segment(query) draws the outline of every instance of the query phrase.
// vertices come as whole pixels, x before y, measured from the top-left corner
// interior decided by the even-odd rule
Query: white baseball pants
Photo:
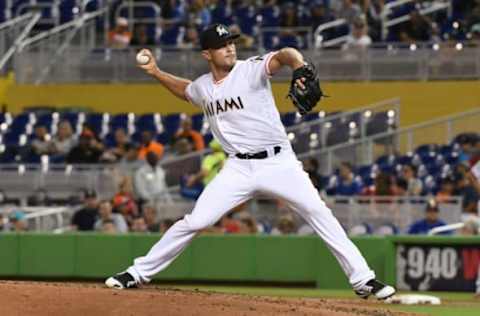
[[[286,200],[294,210],[308,222],[319,236],[323,239],[338,261],[354,289],[359,288],[375,276],[374,272],[368,267],[367,263],[355,245],[351,242],[343,229],[328,207],[324,203],[294,153],[288,150],[284,150],[278,154],[265,159],[242,160],[235,157],[229,158],[220,173],[209,183],[200,196],[192,212],[174,224],[151,249],[146,256],[140,257],[134,260],[134,265],[127,270],[138,282],[145,283],[150,281],[153,276],[168,266],[185,248],[199,231],[213,225],[224,215],[238,205],[252,198],[253,194],[259,191]]]

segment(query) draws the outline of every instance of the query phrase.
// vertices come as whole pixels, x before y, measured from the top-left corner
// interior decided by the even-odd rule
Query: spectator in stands
[[[412,196],[417,196],[421,195],[423,189],[423,185],[421,180],[417,178],[417,168],[412,165],[405,165],[402,169],[402,173],[401,178],[405,179],[406,180],[408,184],[408,188],[407,193]]]
[[[211,18],[211,13],[207,6],[209,1],[205,0],[193,0],[191,4],[190,3],[189,17],[188,21],[193,21],[198,28],[202,30],[206,27],[211,24],[212,16]]]
[[[236,24],[233,24],[229,26],[229,31],[234,34],[240,34],[240,36],[236,41],[236,48],[240,50],[244,50],[251,49],[253,46],[255,41],[253,37],[246,34],[242,32],[240,27]]]
[[[390,174],[383,172],[379,172],[375,177],[373,186],[367,187],[365,187],[362,193],[363,195],[384,196],[390,196],[393,194],[392,189],[393,182],[393,178]],[[386,199],[385,202],[389,202]]]
[[[127,222],[127,223],[131,224],[133,218],[139,215],[138,207],[134,199],[133,194],[133,190],[130,179],[129,177],[124,177],[120,183],[118,192],[114,195],[113,200],[113,207],[116,213],[121,213]]]
[[[454,195],[455,185],[454,180],[450,178],[446,178],[441,181],[440,188],[436,195],[436,201],[439,203],[446,203],[450,202],[453,195]]]
[[[297,228],[293,217],[292,214],[286,214],[279,217],[277,224],[271,231],[271,235],[287,235],[294,234],[297,232]]]
[[[115,130],[114,135],[115,143],[115,147],[111,148],[103,153],[102,157],[102,161],[116,162],[122,159],[126,152],[126,146],[130,143],[130,139],[124,128],[119,128]]]
[[[154,206],[154,204],[148,203],[142,206],[144,220],[147,226],[148,231],[157,233],[160,232],[160,224],[158,220],[157,219],[157,211]]]
[[[322,0],[318,0],[313,3],[311,11],[311,21],[312,31],[315,32],[319,25],[335,20],[335,18],[331,13],[325,6],[323,1]],[[333,30],[326,30],[326,31],[322,33],[326,38],[331,38],[333,34]]]
[[[318,169],[319,167],[318,160],[314,158],[309,158],[303,161],[303,167],[304,171],[308,174],[310,179],[315,187],[318,191],[322,191],[324,188],[324,183],[323,183],[320,175]]]
[[[153,140],[153,137],[152,132],[148,131],[143,131],[141,135],[141,143],[140,148],[138,154],[138,158],[143,160],[144,159],[145,159],[148,152],[152,152],[156,154],[158,159],[159,159],[163,156],[164,150],[164,146],[161,144]]]
[[[345,0],[341,1],[336,1],[332,4],[336,13],[337,18],[342,18],[346,20],[350,24],[352,24],[355,20],[356,19],[362,15],[362,10],[358,4],[353,1],[355,0]]]
[[[203,136],[197,131],[193,129],[192,125],[192,121],[190,117],[185,117],[181,122],[181,124],[179,130],[175,133],[174,137],[174,141],[178,140],[179,139],[184,138],[191,142],[194,147],[195,150],[198,151],[205,149],[205,146]]]
[[[280,26],[283,27],[295,27],[299,26],[299,23],[297,14],[297,10],[295,4],[291,2],[287,2],[282,6],[282,10],[280,20]]]
[[[71,229],[81,231],[89,231],[93,230],[95,222],[96,222],[98,214],[98,204],[96,192],[92,190],[85,190],[85,196],[84,207],[76,212],[73,216],[71,223]]]
[[[406,22],[405,22],[403,27],[400,31],[399,37],[402,42],[410,43],[418,41],[429,41],[432,29],[431,26],[431,22],[425,15],[421,15],[419,11],[415,9],[410,12],[410,19]]]
[[[468,163],[472,157],[475,151],[476,145],[479,141],[478,138],[479,138],[477,134],[473,133],[465,133],[458,136],[457,139],[458,144],[460,145],[459,162],[468,164]]]
[[[160,224],[160,233],[165,233],[175,222],[174,220],[170,219],[164,219]],[[151,231],[150,228],[149,230]]]
[[[402,178],[397,178],[399,179],[395,179],[391,188],[392,195],[397,196],[406,196],[408,193],[408,184],[406,180]]]
[[[141,233],[145,233],[149,232],[148,228],[145,221],[143,217],[139,216],[135,217],[134,216],[133,221],[131,227],[131,232]]]
[[[367,23],[369,27],[369,34],[371,38],[375,41],[381,40],[381,32],[383,15],[385,14],[384,10],[385,6],[385,0],[364,0],[362,6],[363,15],[366,17]]]
[[[172,150],[170,154],[176,156],[180,156],[188,154],[194,152],[194,147],[190,140],[185,137],[181,137],[181,138],[176,139],[173,145],[173,152]]]
[[[361,18],[356,18],[351,27],[351,32],[348,36],[346,42],[343,47],[345,49],[364,49],[368,47],[372,44],[372,40],[368,34],[368,27],[366,22]]]
[[[62,121],[58,123],[58,130],[52,141],[51,151],[50,153],[57,156],[57,157],[62,158],[66,156],[75,145],[77,141],[74,135],[72,127],[69,121]]]
[[[134,30],[134,34],[132,39],[130,43],[131,46],[136,46],[140,47],[151,46],[155,45],[155,39],[153,38],[148,36],[146,24],[141,24],[139,23],[135,25]]]
[[[134,185],[138,197],[144,201],[149,202],[153,202],[157,199],[170,200],[170,198],[165,180],[165,172],[158,162],[158,157],[156,153],[151,151],[146,154],[146,163],[136,171]]]
[[[28,230],[28,226],[24,212],[19,210],[16,210],[11,213],[9,217],[9,221],[11,225],[10,229],[16,232],[23,232]]]
[[[101,138],[99,136],[95,130],[95,128],[88,123],[83,123],[82,128],[82,132],[81,130],[80,136],[84,135],[92,138],[91,145],[92,146],[97,149],[101,151],[105,150],[104,149],[104,145]]]
[[[199,36],[198,32],[196,28],[192,26],[188,26],[184,31],[184,35],[180,39],[179,43],[177,44],[178,48],[187,49],[191,49],[196,48],[199,44]]]
[[[103,231],[105,223],[112,222],[115,228],[115,232],[124,233],[128,232],[128,227],[126,222],[124,218],[121,214],[115,213],[112,212],[112,206],[111,202],[107,200],[102,200],[99,205],[99,217],[96,221],[93,228],[97,231]]]
[[[426,234],[433,228],[446,225],[446,223],[439,218],[439,210],[438,205],[433,199],[427,203],[425,210],[425,218],[415,222],[410,227],[407,234]],[[449,234],[449,232],[445,232],[441,234]]]
[[[50,153],[51,145],[50,135],[48,134],[47,129],[44,125],[38,124],[37,124],[34,129],[34,138],[31,142],[31,146],[32,152],[36,155],[40,156],[43,155],[47,155]]]
[[[46,189],[40,188],[36,190],[35,190],[34,194],[28,197],[27,200],[27,205],[30,206],[48,206],[52,205],[51,199],[48,197]]]
[[[135,174],[136,170],[142,166],[142,162],[139,158],[139,150],[138,146],[132,143],[129,143],[124,146],[125,153],[123,157],[117,165],[118,169],[122,175],[132,178]]]
[[[92,135],[88,133],[85,133],[80,136],[78,145],[72,148],[68,154],[66,160],[69,163],[73,164],[77,163],[79,164],[86,163],[98,163],[101,155],[102,151],[98,149],[95,145],[96,142]]]
[[[338,183],[335,189],[335,194],[345,196],[352,196],[360,194],[362,190],[362,185],[356,180],[352,170],[353,170],[352,165],[347,162],[342,162],[339,168],[339,178]]]
[[[460,173],[456,173],[455,190],[455,195],[463,197],[462,207],[464,214],[469,215],[478,216],[478,203],[480,196],[476,189],[471,181],[471,177],[469,177],[465,174]]]
[[[189,177],[186,184],[187,187],[191,187],[200,181],[205,187],[217,175],[223,166],[226,160],[226,155],[223,150],[219,142],[213,139],[208,146],[213,150],[211,154],[207,155],[203,158],[201,166],[201,170],[197,173]]]
[[[107,234],[116,234],[117,232],[117,230],[114,222],[110,219],[109,219],[102,222],[102,226],[100,231]]]
[[[123,17],[117,17],[115,28],[108,33],[108,43],[111,48],[119,49],[123,49],[128,47],[132,38],[132,34],[128,29],[128,20]]]

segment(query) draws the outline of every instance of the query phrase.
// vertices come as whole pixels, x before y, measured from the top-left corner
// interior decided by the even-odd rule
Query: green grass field
[[[414,306],[398,305],[382,304],[382,308],[418,313],[435,316],[480,316],[480,299],[475,299],[472,293],[431,292],[422,292],[421,294],[433,295],[441,298],[442,302],[441,306]],[[180,289],[197,289],[201,291],[206,291],[226,293],[268,296],[303,297],[308,297],[313,298],[317,297],[328,298],[356,298],[352,291],[344,290],[327,290],[308,288],[284,288],[262,287],[228,286],[187,285],[189,286],[180,285],[182,286],[167,286]],[[408,293],[399,293],[403,295]]]

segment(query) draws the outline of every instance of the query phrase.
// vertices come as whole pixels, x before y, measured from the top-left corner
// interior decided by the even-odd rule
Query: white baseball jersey
[[[209,122],[212,133],[229,155],[233,155],[237,153],[253,153],[277,146],[285,148],[291,148],[273,97],[269,80],[270,76],[268,65],[271,57],[276,53],[272,52],[262,57],[253,57],[246,60],[238,60],[229,74],[222,81],[215,82],[213,75],[209,73],[201,76],[186,87],[186,95],[190,102],[201,107]]]

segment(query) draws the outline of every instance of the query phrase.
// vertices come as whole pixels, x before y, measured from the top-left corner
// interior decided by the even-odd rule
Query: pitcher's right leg
[[[252,191],[251,178],[248,173],[242,171],[241,162],[235,161],[229,161],[218,175],[209,183],[200,196],[191,214],[187,215],[173,225],[151,249],[146,255],[135,259],[133,265],[127,269],[126,273],[122,273],[110,278],[106,282],[106,286],[114,288],[123,288],[134,287],[138,284],[149,282],[153,276],[167,267],[186,247],[191,241],[197,232],[214,224],[226,213],[238,205],[251,198]]]

